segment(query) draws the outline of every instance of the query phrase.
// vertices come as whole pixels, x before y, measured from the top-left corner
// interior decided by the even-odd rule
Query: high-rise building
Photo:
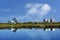
[[[48,20],[47,19],[43,19],[43,22],[48,22]]]
[[[54,22],[55,20],[54,19],[50,19],[50,22]]]
[[[54,22],[56,20],[52,19],[43,19],[43,22]]]

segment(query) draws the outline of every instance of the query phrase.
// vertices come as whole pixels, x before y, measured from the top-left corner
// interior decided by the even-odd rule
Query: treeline
[[[51,24],[51,23],[54,24],[60,24],[60,22],[16,22],[16,24],[48,24],[46,23]],[[15,23],[8,22],[6,23],[0,23],[1,24],[13,24]]]

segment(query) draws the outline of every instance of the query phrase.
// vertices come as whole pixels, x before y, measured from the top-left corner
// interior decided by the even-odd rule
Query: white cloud
[[[35,4],[29,4],[29,5],[26,5],[26,8],[29,6],[29,8],[27,12],[27,14],[41,14],[44,15],[47,14],[51,9],[50,5],[47,4],[39,4],[39,3],[35,3]],[[30,6],[29,6],[30,5]]]
[[[41,13],[42,15],[46,15],[51,9],[50,5],[46,4],[44,4],[41,8],[40,14]]]
[[[7,12],[11,11],[11,9],[2,9],[3,12]]]
[[[45,4],[41,3],[42,4],[38,3],[32,3],[34,4],[30,3],[27,3],[25,7],[29,10],[26,12],[26,16],[29,18],[26,19],[30,19],[32,21],[40,21],[44,16],[48,14],[49,11],[51,11],[51,6],[49,4]]]
[[[28,3],[24,6],[28,8],[34,6],[30,3]]]

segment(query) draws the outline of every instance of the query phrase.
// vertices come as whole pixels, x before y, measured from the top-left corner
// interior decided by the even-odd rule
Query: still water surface
[[[56,29],[55,31],[45,31],[42,29],[18,29],[17,32],[13,32],[12,30],[5,29],[7,30],[0,30],[0,40],[60,40],[60,29]]]

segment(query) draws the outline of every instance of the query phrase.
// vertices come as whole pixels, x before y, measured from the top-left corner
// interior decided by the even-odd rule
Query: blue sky
[[[57,21],[60,21],[60,16],[59,18],[60,14],[60,8],[59,3],[60,5],[60,0],[0,0],[0,22],[7,22],[7,21],[12,19],[12,18],[16,17],[18,21],[19,19],[20,22],[33,21],[42,21],[44,18],[48,19],[53,18]]]

